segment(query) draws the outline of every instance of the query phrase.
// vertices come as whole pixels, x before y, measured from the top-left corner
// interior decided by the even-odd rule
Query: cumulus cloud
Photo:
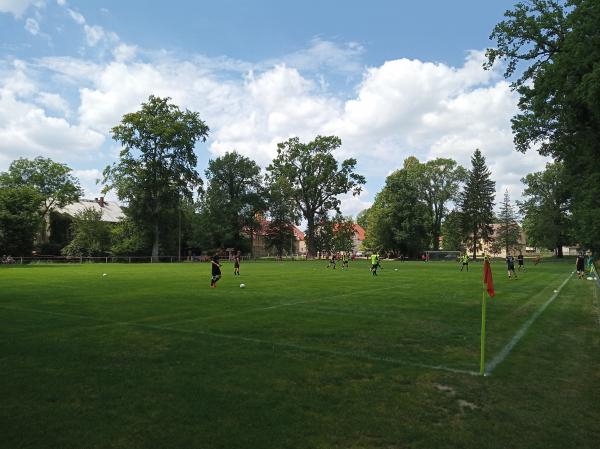
[[[97,151],[105,139],[103,135],[87,128],[69,122],[65,119],[48,115],[45,110],[36,105],[34,101],[58,108],[64,108],[65,104],[58,95],[42,92],[38,93],[39,89],[35,82],[27,76],[27,65],[21,61],[16,61],[14,65],[14,70],[3,73],[0,77],[0,153],[2,157],[1,163],[5,165],[11,160],[21,157],[34,157],[40,155],[74,159],[87,159],[94,155],[91,151]]]
[[[38,0],[0,0],[0,12],[13,14],[16,18],[20,18],[27,9],[32,5],[36,5],[39,7],[44,4]]]
[[[10,146],[31,155],[36,151],[57,152],[57,148],[69,148],[75,155],[94,152],[108,139],[109,131],[125,113],[137,110],[150,94],[171,97],[180,107],[198,111],[211,129],[208,150],[214,157],[235,150],[266,166],[275,155],[277,143],[296,135],[306,142],[318,134],[341,136],[344,145],[336,154],[339,158],[356,157],[359,162],[359,172],[368,178],[367,190],[359,197],[342,197],[344,214],[355,214],[369,205],[390,171],[400,167],[407,156],[414,155],[423,161],[439,157],[452,157],[468,169],[474,148],[482,149],[497,183],[498,199],[507,187],[517,199],[522,189],[519,179],[527,173],[544,168],[545,159],[535,154],[522,155],[513,150],[510,119],[516,111],[517,98],[498,72],[482,70],[483,52],[471,50],[460,67],[411,59],[390,60],[377,67],[360,68],[360,55],[364,50],[356,44],[338,45],[315,39],[307,49],[268,63],[252,63],[221,58],[194,57],[182,58],[172,54],[144,52],[142,59],[139,48],[115,41],[111,44],[112,60],[103,63],[81,58],[62,57],[44,58],[36,61],[36,69],[48,71],[61,86],[68,85],[77,89],[77,101],[71,106],[60,96],[45,88],[43,92],[26,76],[23,66],[2,80],[2,86],[8,93],[1,96],[1,109],[11,113],[0,117],[0,139],[12,142]],[[326,76],[328,55],[346,71],[362,71],[362,79],[348,99],[343,99],[322,88],[322,76]],[[82,26],[87,26],[85,18],[71,9],[71,17]],[[325,66],[324,73],[308,75],[305,70],[319,71]],[[112,39],[99,32],[98,42]],[[60,113],[63,117],[53,117],[47,113]],[[231,76],[231,71],[240,72],[239,77]]]

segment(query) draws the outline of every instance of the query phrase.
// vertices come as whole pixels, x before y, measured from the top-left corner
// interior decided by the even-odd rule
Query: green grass
[[[468,373],[478,371],[482,280],[481,265],[471,265],[470,273],[459,273],[458,263],[386,263],[378,278],[371,277],[365,261],[352,263],[349,272],[325,270],[326,262],[243,263],[241,277],[235,278],[228,263],[217,289],[209,289],[209,264],[87,265],[45,265],[0,268],[0,444],[2,448],[420,448],[597,448],[600,440],[600,300],[596,283],[571,279],[491,376],[479,377]],[[571,273],[572,264],[548,263],[528,267],[518,280],[507,281],[503,263],[493,264],[496,298],[488,301],[488,360],[492,360]]]

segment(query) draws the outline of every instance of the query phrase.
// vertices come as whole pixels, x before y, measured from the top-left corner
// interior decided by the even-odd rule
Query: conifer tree
[[[463,232],[469,236],[470,246],[472,249],[472,257],[475,261],[477,254],[477,250],[480,245],[480,241],[487,242],[492,240],[493,230],[491,225],[494,220],[494,213],[493,213],[495,190],[495,182],[490,179],[491,173],[486,165],[485,159],[480,150],[476,149],[471,159],[472,167],[468,174],[466,185],[460,199],[460,207],[461,211]]]

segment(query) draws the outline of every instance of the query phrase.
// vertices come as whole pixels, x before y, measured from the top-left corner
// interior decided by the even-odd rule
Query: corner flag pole
[[[481,330],[480,353],[480,375],[485,376],[485,351],[486,329],[486,290],[490,297],[495,297],[495,292],[493,286],[492,274],[489,257],[486,255],[484,259],[483,269],[484,273],[484,288],[482,292],[482,311]]]
[[[481,329],[480,352],[480,375],[483,376],[485,375],[485,351],[486,329],[486,292],[484,287],[482,294],[482,308]]]

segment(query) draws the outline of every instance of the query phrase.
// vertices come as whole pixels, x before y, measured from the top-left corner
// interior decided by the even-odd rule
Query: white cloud
[[[84,16],[80,13],[68,8],[67,10],[70,16],[76,23],[80,25],[84,25],[86,22]]]
[[[40,2],[35,0],[0,0],[0,12],[13,14],[16,18],[20,18],[27,9],[32,5],[40,5]]]
[[[68,102],[58,94],[51,93],[45,92],[41,92],[37,95],[36,102],[50,111],[54,112],[58,112],[65,116],[70,116],[71,114],[70,108]]]
[[[275,155],[277,143],[298,135],[304,142],[319,134],[334,134],[342,137],[343,147],[336,153],[339,158],[356,157],[359,163],[358,171],[368,178],[367,190],[361,197],[343,197],[343,212],[354,214],[367,207],[391,170],[402,167],[403,159],[413,154],[423,161],[438,157],[452,157],[468,169],[473,149],[481,148],[496,179],[499,198],[508,187],[514,199],[518,198],[522,189],[519,179],[527,173],[544,168],[545,159],[535,154],[520,155],[513,150],[510,119],[516,111],[516,95],[497,72],[482,70],[483,52],[470,51],[461,67],[453,67],[445,64],[405,59],[390,60],[379,66],[365,69],[362,80],[348,100],[342,100],[322,88],[322,78],[308,76],[300,69],[324,67],[328,54],[349,72],[357,69],[362,48],[353,44],[338,46],[315,39],[308,49],[283,58],[284,62],[274,65],[200,56],[185,59],[165,52],[147,53],[107,36],[98,31],[101,40],[111,47],[113,60],[105,63],[66,57],[44,58],[36,62],[36,69],[49,71],[60,84],[78,88],[78,102],[70,108],[62,97],[46,88],[42,93],[26,75],[27,67],[24,63],[2,82],[11,95],[2,95],[2,110],[12,111],[5,117],[0,115],[0,139],[11,141],[13,147],[32,155],[37,150],[59,155],[57,148],[69,148],[73,156],[94,153],[108,137],[109,130],[128,112],[134,111],[152,94],[171,97],[180,107],[197,111],[211,128],[209,150],[214,157],[234,149],[266,166]],[[64,118],[51,117],[31,101],[19,99],[28,96],[51,112],[60,112]],[[72,19],[87,27],[85,18],[73,12]],[[248,69],[244,76],[232,79],[231,72]],[[201,170],[207,161],[200,159]],[[18,117],[23,117],[23,122],[15,123]]]
[[[117,34],[110,31],[106,31],[103,27],[96,25],[89,25],[87,22],[85,17],[80,13],[70,8],[66,9],[72,19],[78,24],[82,26],[85,34],[87,46],[94,47],[104,41],[109,45],[118,43],[119,39]]]
[[[93,152],[98,150],[104,141],[104,136],[90,129],[70,123],[65,119],[51,116],[34,104],[33,100],[60,108],[65,108],[65,102],[56,94],[43,92],[39,93],[36,83],[27,76],[28,66],[21,61],[15,61],[13,70],[0,75],[0,152],[2,156],[0,164],[7,165],[10,161],[19,157],[34,157],[40,155],[55,157],[59,159],[84,160],[93,156]]]
[[[102,196],[101,190],[103,186],[96,181],[102,181],[102,170],[96,168],[91,169],[79,169],[73,170],[73,175],[79,179],[81,186],[84,190],[83,197],[88,199],[95,198]]]
[[[309,48],[297,51],[283,57],[277,60],[269,61],[265,64],[274,65],[284,63],[289,66],[303,70],[314,70],[325,69],[342,72],[360,72],[363,68],[361,58],[365,50],[360,44],[353,42],[341,45],[331,41],[323,40],[319,38],[314,38]]]
[[[31,18],[27,18],[26,21],[25,25],[25,29],[31,34],[35,36],[35,35],[39,34],[40,28],[39,29],[39,24],[36,20]]]

